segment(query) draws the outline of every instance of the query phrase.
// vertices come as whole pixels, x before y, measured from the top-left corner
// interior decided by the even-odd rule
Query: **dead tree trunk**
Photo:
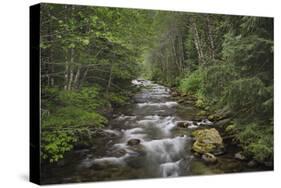
[[[193,19],[192,21],[193,21],[192,25],[192,29],[194,37],[194,42],[198,55],[199,64],[204,63],[204,57],[201,43],[200,39],[199,34],[196,23]]]
[[[71,90],[72,89],[72,85],[74,74],[73,70],[74,68],[74,50],[72,47],[71,52],[70,62],[69,73],[69,79],[68,86],[68,90]]]
[[[81,70],[81,66],[79,65],[78,65],[74,80],[73,84],[73,88],[77,89],[78,87],[80,75]]]
[[[111,65],[109,77],[106,89],[106,95],[107,97],[111,86],[112,75],[113,65]]]
[[[82,87],[86,78],[88,73],[89,67],[87,67],[82,76],[81,80],[78,84],[78,88]]]
[[[69,76],[69,63],[67,59],[67,58],[66,56],[65,67],[65,69],[64,80],[65,78],[64,82],[65,80],[64,86],[64,90],[67,90],[68,88],[68,84],[69,80],[68,82]]]
[[[211,23],[208,15],[207,18],[207,24],[208,34],[208,38],[210,42],[211,50],[211,55],[212,59],[215,59],[215,47],[213,37],[213,33]]]

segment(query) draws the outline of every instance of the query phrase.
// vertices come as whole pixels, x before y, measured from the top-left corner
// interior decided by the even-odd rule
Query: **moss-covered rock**
[[[210,128],[212,129],[205,129],[193,131],[192,134],[195,138],[196,141],[194,143],[192,149],[196,152],[201,154],[210,153],[216,153],[218,149],[219,150],[223,148],[223,141],[219,133],[215,128]]]

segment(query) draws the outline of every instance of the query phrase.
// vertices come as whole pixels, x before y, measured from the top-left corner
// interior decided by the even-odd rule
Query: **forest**
[[[140,81],[149,80],[170,90],[171,96],[181,105],[191,105],[187,102],[192,98],[192,106],[198,110],[197,115],[201,117],[205,117],[212,122],[224,122],[216,128],[223,137],[227,139],[236,150],[249,161],[254,161],[259,164],[273,167],[273,19],[264,17],[244,16],[163,11],[66,5],[50,4],[41,4],[40,46],[41,56],[41,155],[42,163],[47,165],[56,165],[72,152],[81,149],[92,147],[95,143],[95,136],[102,135],[101,130],[114,127],[112,121],[119,110],[134,103],[134,96],[143,88],[148,89],[153,86],[144,86],[138,87],[132,84],[132,80]]]

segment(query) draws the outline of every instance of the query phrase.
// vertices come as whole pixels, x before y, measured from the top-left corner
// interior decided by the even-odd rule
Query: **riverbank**
[[[198,105],[198,98],[194,95],[179,92],[176,88],[172,88],[171,93],[172,97],[182,106],[180,109],[183,116],[187,115],[192,121],[196,122],[200,122],[203,120],[208,120],[210,123],[203,126],[192,127],[194,133],[197,130],[208,130],[213,129],[217,130],[223,141],[224,149],[220,152],[218,156],[213,156],[213,162],[207,161],[205,155],[198,154],[195,150],[194,152],[193,150],[195,158],[192,170],[194,174],[216,174],[220,173],[243,172],[259,171],[268,170],[273,170],[273,164],[267,161],[259,162],[250,157],[243,154],[243,150],[240,145],[239,141],[235,137],[236,133],[234,129],[233,121],[235,114],[230,112],[227,108],[223,109],[217,109],[211,108],[202,104]],[[195,113],[190,117],[191,113],[185,110],[181,110],[186,107],[190,107],[190,104],[196,108]]]

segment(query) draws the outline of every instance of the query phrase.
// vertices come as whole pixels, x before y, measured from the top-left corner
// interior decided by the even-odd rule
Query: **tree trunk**
[[[54,87],[55,83],[54,77],[51,76],[51,86]],[[55,71],[54,64],[52,64],[51,67],[51,73],[53,74]]]
[[[72,89],[72,85],[74,74],[73,70],[74,64],[74,50],[72,47],[71,52],[70,62],[69,73],[70,71],[69,75],[68,90],[71,90]]]
[[[78,88],[80,75],[81,70],[81,66],[79,65],[78,65],[74,80],[73,85],[73,86],[76,90]]]
[[[82,85],[83,87],[83,85],[88,73],[89,67],[87,67],[82,76],[82,78],[80,82],[79,84],[78,82],[78,87],[79,89]]]
[[[215,47],[213,37],[213,33],[211,23],[208,15],[207,18],[207,22],[208,34],[208,38],[210,42],[211,50],[211,55],[212,59],[215,59]]]
[[[192,26],[192,28],[194,36],[194,42],[198,55],[199,64],[204,63],[204,57],[202,49],[202,45],[201,44],[199,35],[196,23],[197,22],[193,21]]]
[[[174,42],[176,42],[174,38],[172,39],[171,37],[170,39],[172,51],[172,54],[174,61],[176,65],[176,67],[180,72],[180,68],[177,56],[176,46],[175,48],[176,43]]]
[[[69,76],[69,63],[66,57],[65,66],[65,72],[64,77],[65,79],[64,90],[67,90],[68,88],[68,84],[69,80],[68,82]]]
[[[112,75],[113,65],[111,65],[109,77],[108,82],[106,89],[106,96],[108,96],[109,90],[111,86]]]

